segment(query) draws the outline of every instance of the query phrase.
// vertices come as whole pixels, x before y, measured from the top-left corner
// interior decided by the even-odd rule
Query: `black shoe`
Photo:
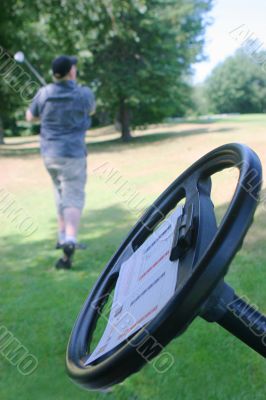
[[[69,258],[63,259],[65,258],[61,258],[56,262],[55,267],[57,269],[71,269],[72,263],[71,259]]]
[[[67,258],[71,258],[73,255],[75,251],[76,245],[75,243],[71,242],[67,242],[62,246],[63,250],[64,253]]]
[[[69,243],[66,243],[62,246],[63,250],[64,256],[57,261],[55,266],[57,270],[58,269],[70,269],[72,266],[72,258],[75,251],[75,243],[71,242],[67,242]]]

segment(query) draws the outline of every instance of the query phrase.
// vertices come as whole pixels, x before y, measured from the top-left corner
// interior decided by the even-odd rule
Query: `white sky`
[[[213,9],[209,15],[213,19],[213,23],[207,29],[206,34],[205,55],[209,58],[205,61],[194,65],[195,74],[193,82],[198,83],[203,81],[217,64],[222,61],[228,56],[234,53],[237,48],[241,47],[241,42],[237,40],[229,33],[241,25],[245,25],[244,29],[249,30],[252,34],[254,31],[253,39],[257,38],[263,44],[263,48],[266,49],[266,0],[216,0]]]

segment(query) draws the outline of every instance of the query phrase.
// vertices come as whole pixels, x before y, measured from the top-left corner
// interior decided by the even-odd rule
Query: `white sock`
[[[76,244],[77,242],[77,240],[75,236],[67,235],[65,237],[65,242],[71,242]]]
[[[63,231],[59,231],[58,234],[58,241],[60,244],[64,244],[65,240],[65,232]]]

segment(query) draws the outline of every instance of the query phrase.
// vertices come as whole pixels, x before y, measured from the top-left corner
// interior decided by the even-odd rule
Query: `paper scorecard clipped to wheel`
[[[174,294],[176,286],[178,270],[178,260],[173,262],[169,260],[172,246],[175,227],[178,219],[182,214],[182,207],[178,206],[173,212],[122,265],[119,274],[114,293],[111,309],[106,328],[101,338],[93,352],[89,356],[85,364],[87,365],[93,362],[113,349],[154,318],[162,309]]]

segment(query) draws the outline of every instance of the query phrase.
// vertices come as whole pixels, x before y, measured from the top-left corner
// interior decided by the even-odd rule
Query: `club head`
[[[22,63],[24,62],[25,58],[25,56],[23,52],[21,51],[17,52],[14,56],[14,58],[17,62]]]

